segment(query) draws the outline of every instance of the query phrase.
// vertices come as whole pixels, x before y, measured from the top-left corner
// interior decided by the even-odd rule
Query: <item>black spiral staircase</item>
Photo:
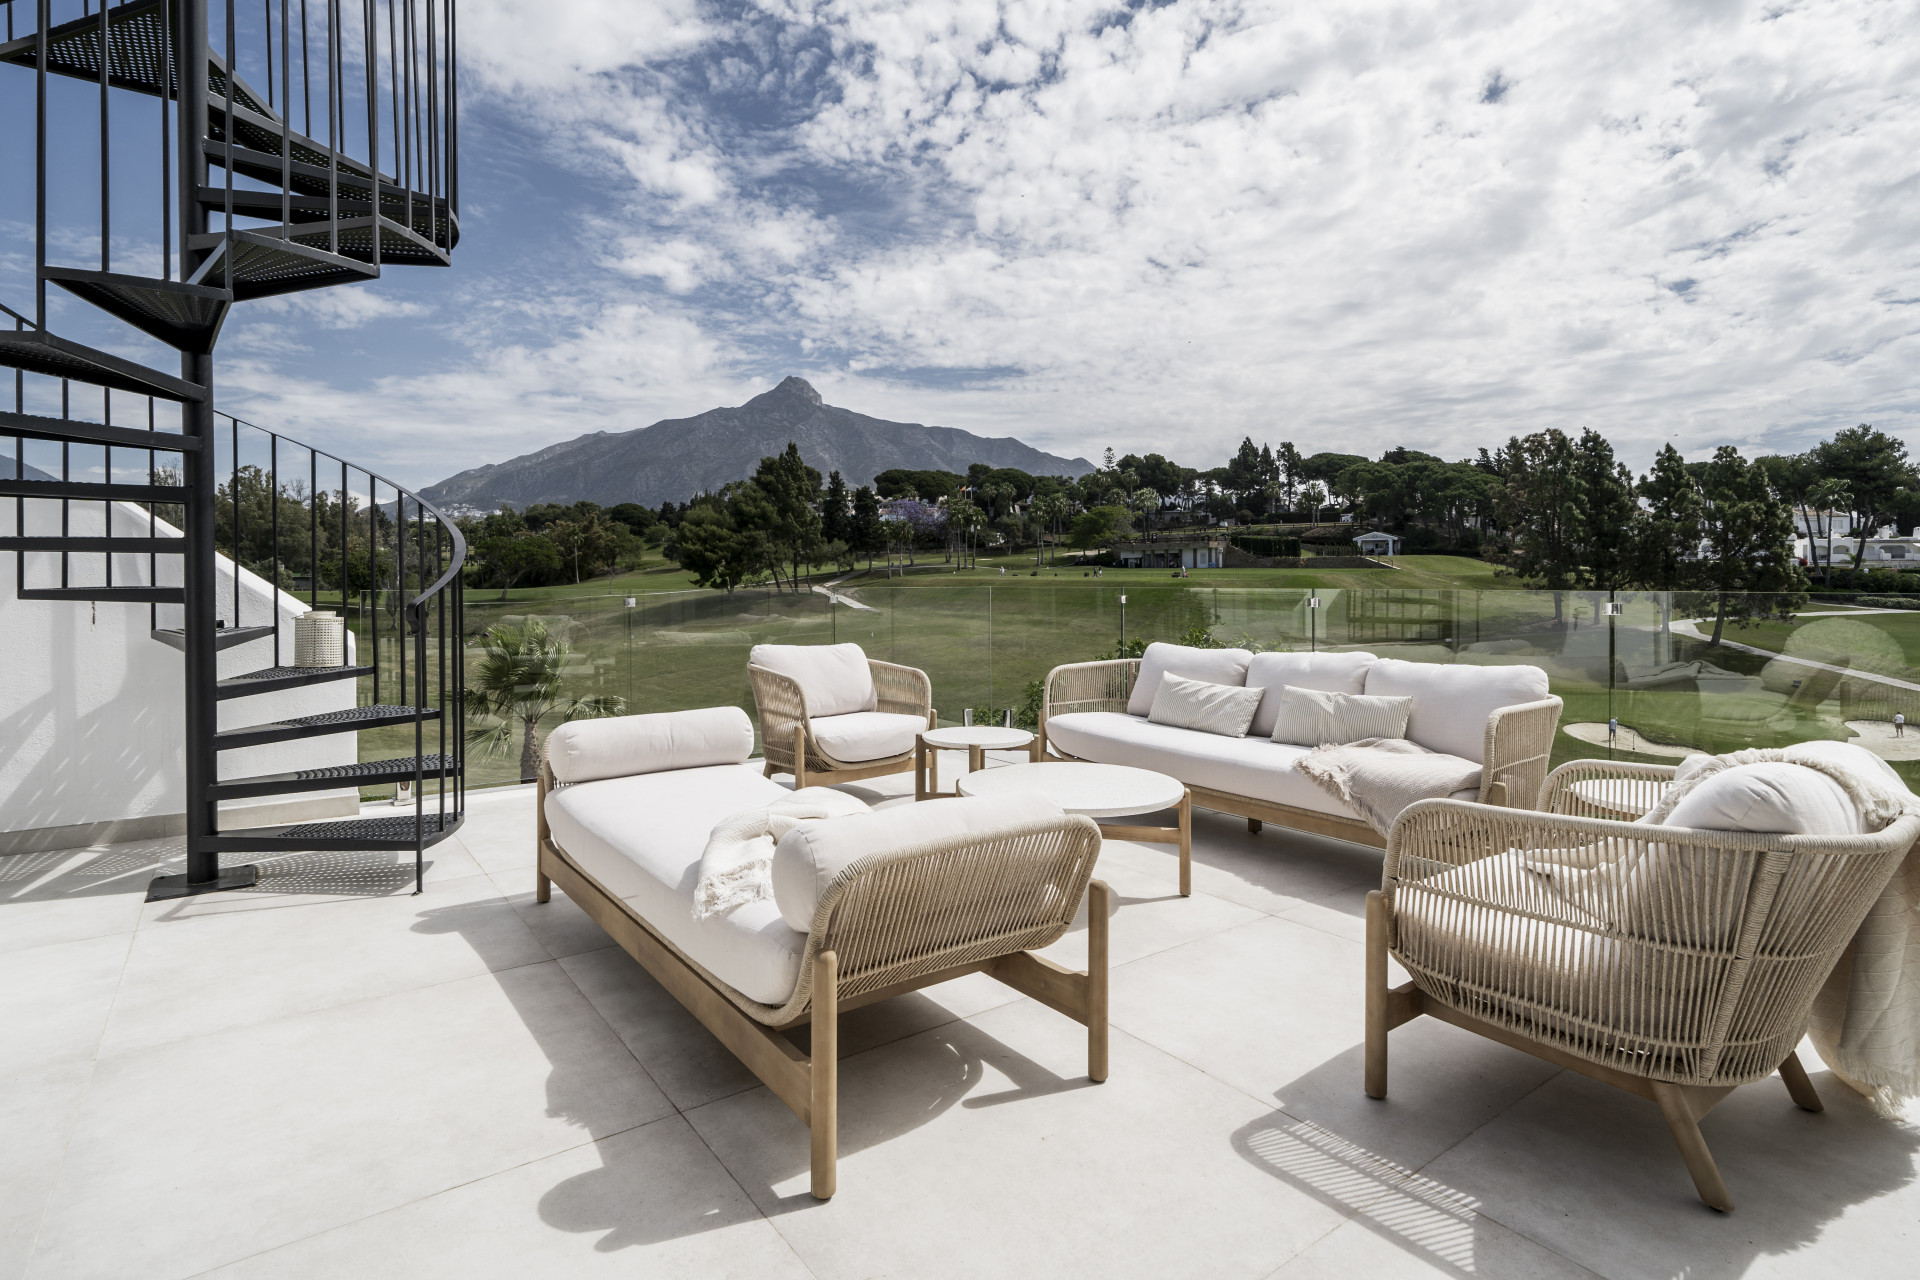
[[[410,491],[339,458],[214,411],[213,350],[236,302],[375,279],[390,265],[446,266],[459,235],[454,0],[134,0],[118,5],[0,0],[6,19],[0,74],[33,75],[35,246],[32,315],[0,305],[0,366],[13,369],[12,410],[0,410],[0,498],[12,498],[13,523],[0,548],[14,553],[19,598],[147,610],[151,637],[184,653],[186,872],[153,880],[149,901],[255,884],[256,866],[222,866],[222,855],[333,851],[413,851],[417,893],[426,849],[459,827],[464,807],[462,536],[449,519]],[[411,812],[319,822],[222,827],[234,801],[408,783]],[[343,764],[241,776],[221,770],[222,753],[365,732],[390,755]],[[287,617],[303,589],[309,605],[336,604],[350,619],[358,653],[348,666],[298,667],[287,650]],[[174,348],[179,375],[57,334],[48,319],[48,283],[153,340],[118,331],[105,339],[124,349]],[[248,715],[261,695],[348,681],[354,706],[298,716]],[[99,266],[50,264],[49,244],[73,244],[75,194],[90,201],[98,182]],[[130,175],[127,157],[152,151],[159,164]],[[92,164],[74,163],[82,142],[98,148]]]

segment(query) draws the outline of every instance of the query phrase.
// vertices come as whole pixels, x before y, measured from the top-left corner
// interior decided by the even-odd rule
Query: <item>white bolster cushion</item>
[[[802,821],[780,840],[773,856],[772,877],[775,902],[786,924],[803,933],[810,931],[821,896],[843,870],[863,857],[966,836],[987,840],[1006,832],[1064,816],[1060,807],[1038,793],[1014,793],[997,797],[941,799],[891,807],[846,817]]]
[[[1157,642],[1149,645],[1144,652],[1136,681],[1129,698],[1127,710],[1131,714],[1144,717],[1149,714],[1163,678],[1168,673],[1219,685],[1244,686],[1248,665],[1253,656],[1248,649],[1205,649]]]
[[[555,728],[547,739],[546,755],[555,779],[562,783],[576,783],[671,770],[742,763],[753,753],[753,727],[748,715],[738,707],[715,707],[681,711],[572,721]]]
[[[877,710],[877,695],[866,655],[857,643],[809,646],[761,644],[750,649],[749,663],[788,677],[800,686],[806,701],[809,718]]]
[[[1149,722],[1231,737],[1245,737],[1263,697],[1263,690],[1217,684],[1185,678],[1168,672],[1164,675],[1148,716]]]

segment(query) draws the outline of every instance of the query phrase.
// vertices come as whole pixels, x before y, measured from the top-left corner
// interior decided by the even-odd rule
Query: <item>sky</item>
[[[1454,458],[1532,430],[1597,428],[1638,468],[1666,441],[1693,455],[1727,442],[1758,452],[1792,451],[1863,420],[1920,445],[1920,16],[1910,3],[1280,3],[820,0],[721,5],[692,0],[461,0],[463,238],[450,270],[392,269],[377,283],[243,305],[221,340],[223,406],[417,484],[576,436],[739,403],[796,373],[834,403],[878,416],[1016,437],[1065,456],[1158,451],[1188,466],[1218,466],[1241,438],[1375,455],[1398,444]]]

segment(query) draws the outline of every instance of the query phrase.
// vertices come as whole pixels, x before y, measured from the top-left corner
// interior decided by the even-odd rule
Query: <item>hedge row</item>
[[[1301,540],[1296,537],[1278,537],[1251,535],[1235,535],[1230,540],[1232,545],[1254,556],[1296,558],[1301,555]]]

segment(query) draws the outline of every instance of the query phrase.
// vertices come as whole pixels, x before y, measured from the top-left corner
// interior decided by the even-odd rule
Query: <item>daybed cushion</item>
[[[1549,697],[1548,674],[1540,668],[1526,665],[1496,666],[1442,665],[1381,658],[1367,669],[1364,692],[1369,695],[1412,696],[1414,700],[1406,731],[1407,739],[1433,750],[1484,764],[1486,722],[1493,712],[1504,707],[1541,700]]]
[[[1366,670],[1377,660],[1374,654],[1361,652],[1311,652],[1307,653],[1255,653],[1246,667],[1245,686],[1263,688],[1266,692],[1249,730],[1249,734],[1271,738],[1274,732],[1282,688],[1290,686],[1345,694],[1363,694]]]
[[[1704,830],[1823,835],[1860,835],[1865,831],[1859,812],[1841,785],[1823,772],[1788,762],[1764,762],[1723,769],[1704,780],[1682,797],[1663,825]]]
[[[835,760],[851,763],[878,760],[912,751],[917,734],[927,728],[926,718],[920,716],[872,711],[863,711],[811,719],[810,726],[815,740],[824,751]]]
[[[572,784],[652,772],[745,762],[753,751],[753,726],[745,712],[736,707],[715,707],[674,712],[571,721],[556,727],[548,737],[546,750],[549,765],[556,781]]]
[[[999,832],[1063,817],[1061,808],[1037,793],[1018,793],[1002,797],[941,799],[871,811],[856,816],[802,822],[781,839],[774,854],[772,875],[775,901],[786,924],[804,934],[811,929],[820,898],[841,872],[861,858],[966,835],[989,839]]]
[[[1115,712],[1079,712],[1048,718],[1047,739],[1061,751],[1083,760],[1145,768],[1176,778],[1183,783],[1356,820],[1360,815],[1294,769],[1293,765],[1308,749],[1251,737],[1231,738],[1154,724],[1144,718]]]
[[[761,644],[750,649],[749,663],[789,677],[799,685],[805,697],[808,717],[834,716],[877,709],[877,695],[866,656],[858,643],[806,646]]]
[[[613,896],[623,901],[652,928],[722,981],[758,1003],[782,1005],[795,989],[806,936],[788,926],[774,901],[760,901],[697,923],[691,915],[702,852],[714,825],[724,817],[792,797],[792,791],[764,777],[756,765],[739,764],[675,770],[589,782],[557,789],[547,797],[546,812],[554,843]]]
[[[1293,686],[1279,692],[1280,710],[1272,737],[1275,742],[1303,746],[1342,745],[1368,739],[1399,739],[1405,736],[1412,698],[1338,693]]]
[[[1168,673],[1216,684],[1244,686],[1247,667],[1253,655],[1245,649],[1202,649],[1157,642],[1146,647],[1128,705],[1128,713],[1141,717],[1148,716],[1164,675]]]
[[[1233,737],[1245,737],[1263,696],[1263,690],[1211,683],[1166,673],[1147,718],[1153,723]]]

